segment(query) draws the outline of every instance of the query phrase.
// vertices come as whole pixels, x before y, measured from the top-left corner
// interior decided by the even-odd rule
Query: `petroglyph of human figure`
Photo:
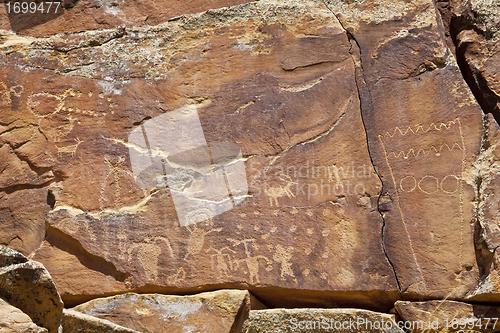
[[[249,279],[251,283],[260,283],[259,274],[259,260],[264,260],[267,264],[266,270],[270,272],[273,268],[272,265],[272,261],[266,257],[261,255],[252,256],[250,249],[248,244],[254,244],[256,239],[246,239],[241,241],[232,239],[227,239],[234,244],[232,245],[235,247],[241,244],[244,244],[246,258],[236,260],[237,266],[238,268],[240,263],[245,262],[249,273]]]
[[[291,246],[290,246],[286,248],[284,247],[280,244],[279,243],[276,247],[276,251],[273,256],[274,261],[281,263],[281,278],[285,280],[285,276],[288,276],[295,277],[295,276],[292,269],[290,261],[292,258],[292,254],[294,250],[295,249]]]
[[[212,260],[212,268],[218,272],[218,276],[222,278],[223,277],[229,277],[234,269],[233,259],[232,257],[236,252],[228,247],[224,247],[220,249],[216,249],[211,247],[205,252],[211,254]]]
[[[172,248],[168,239],[160,236],[154,237],[147,236],[142,242],[136,243],[130,247],[128,251],[129,257],[129,262],[132,260],[134,251],[137,249],[136,254],[136,258],[138,259],[142,266],[147,279],[151,281],[157,281],[159,274],[159,270],[158,261],[159,257],[162,253],[163,249],[160,245],[162,241],[166,244],[171,258],[175,257],[174,256]]]

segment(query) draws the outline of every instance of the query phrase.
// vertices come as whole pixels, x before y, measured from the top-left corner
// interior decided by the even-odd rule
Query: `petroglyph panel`
[[[184,292],[212,286],[249,287],[267,299],[266,288],[283,290],[282,302],[317,289],[327,296],[306,300],[304,305],[346,306],[355,302],[370,308],[389,308],[398,294],[397,280],[381,245],[383,220],[376,206],[382,187],[368,154],[349,40],[333,14],[319,1],[250,2],[242,7],[172,21],[159,28],[129,28],[105,32],[116,37],[101,45],[78,47],[67,40],[64,53],[54,48],[57,36],[37,41],[31,49],[0,56],[5,63],[22,62],[26,73],[11,65],[5,72],[20,78],[14,85],[23,85],[20,113],[47,138],[47,150],[54,159],[57,180],[50,184],[52,199],[47,224],[54,237],[45,241],[40,260],[59,274],[66,274],[45,254],[67,252],[68,262],[81,261],[82,277],[73,289],[68,282],[60,293],[73,300],[96,290],[94,277],[104,275],[115,282],[103,285],[99,292],[112,293],[157,287],[167,292]],[[224,199],[230,209],[207,211],[185,204],[180,219],[175,194],[204,188],[197,200],[216,206]],[[166,125],[168,117],[179,125],[178,110],[197,115],[197,127],[179,126],[180,134]],[[198,187],[194,171],[217,180]],[[213,15],[221,16],[216,25],[191,23],[211,20]],[[86,40],[85,32],[74,36],[76,41]],[[98,260],[99,266],[88,263],[87,258]],[[89,59],[88,65],[81,65],[80,59]],[[58,237],[67,241],[64,245],[55,241]],[[167,145],[186,148],[176,151]],[[169,174],[168,166],[178,170]],[[182,157],[186,150],[191,160]]]
[[[385,218],[384,241],[386,251],[395,268],[402,291],[408,298],[423,295],[434,297],[464,298],[479,280],[474,244],[474,188],[476,184],[470,170],[479,151],[482,121],[481,113],[477,105],[461,101],[470,98],[470,93],[460,80],[460,75],[454,65],[449,66],[423,75],[417,78],[398,79],[384,78],[378,83],[367,83],[364,89],[369,90],[374,104],[362,113],[364,122],[371,124],[367,128],[370,153],[384,186],[378,206]],[[455,91],[444,96],[439,94],[445,88]]]
[[[432,272],[440,277],[459,271],[472,264],[469,260],[463,261],[464,243],[468,245],[464,251],[469,251],[470,238],[472,231],[470,224],[464,220],[463,207],[464,196],[461,177],[464,173],[465,148],[460,117],[450,121],[421,125],[411,126],[405,129],[398,128],[379,136],[395,187],[395,199],[405,228],[410,239],[409,248],[414,257],[422,283],[419,287],[432,292],[432,288],[427,285],[426,276]],[[443,251],[453,251],[457,254],[451,262],[450,257],[432,253],[432,248],[439,248]],[[425,233],[420,232],[418,243],[416,243],[414,233],[425,227]],[[460,230],[460,239],[449,230]],[[433,209],[438,204],[442,209]],[[416,205],[417,200],[420,204]]]

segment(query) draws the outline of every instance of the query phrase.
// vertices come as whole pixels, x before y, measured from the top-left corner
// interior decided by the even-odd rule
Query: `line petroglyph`
[[[462,266],[462,248],[464,240],[463,191],[462,177],[466,152],[460,118],[456,118],[450,121],[431,123],[428,127],[421,124],[415,126],[397,127],[393,130],[377,135],[384,152],[387,165],[393,182],[397,205],[403,224],[404,229],[409,241],[409,248],[420,276],[419,280],[424,284],[424,288],[428,290],[424,272],[417,257],[413,242],[415,238],[409,230],[406,205],[409,199],[408,194],[418,192],[428,196],[445,195],[452,197],[459,191],[458,205],[460,210],[461,228],[459,260],[459,265]],[[408,170],[408,163],[416,166],[427,164],[429,168],[437,167],[438,159],[457,159],[461,166],[453,167],[457,170],[444,170],[440,169],[428,170],[419,175],[417,169],[402,175],[402,170]]]

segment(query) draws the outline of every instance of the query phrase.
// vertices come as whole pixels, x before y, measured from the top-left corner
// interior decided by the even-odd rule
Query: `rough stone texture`
[[[448,16],[443,15],[445,27],[432,0],[382,2],[374,0],[259,1],[166,20],[176,13],[204,10],[240,2],[151,2],[140,8],[137,2],[94,2],[90,0],[65,2],[60,16],[37,20],[26,16],[19,22],[10,16],[0,35],[0,242],[42,262],[50,271],[68,307],[93,298],[126,292],[191,293],[222,288],[247,288],[269,307],[359,307],[388,312],[396,299],[416,300],[442,298],[491,302],[500,298],[498,239],[496,126],[491,118],[483,124],[482,110],[498,115],[498,34],[495,1],[450,2]],[[182,191],[198,193],[200,184],[192,185],[194,170],[198,179],[215,175],[157,144],[164,125],[154,121],[195,110],[200,131],[187,131],[174,138],[184,143],[203,142],[206,146],[189,151],[194,163],[205,151],[214,170],[224,170],[227,197],[205,200],[214,206],[235,205],[197,224],[181,219],[175,196]],[[244,165],[249,192],[233,197],[231,165],[213,158],[222,142],[237,145],[241,153],[234,162]],[[134,169],[139,155],[147,172],[137,174]],[[191,222],[207,213],[192,209]],[[175,168],[176,184],[167,183]],[[35,265],[21,262],[6,267]],[[453,46],[458,61],[445,44]]]
[[[482,152],[476,163],[476,171],[480,180],[479,185],[478,215],[477,238],[478,257],[483,269],[481,282],[469,294],[469,298],[475,301],[486,302],[497,302],[500,295],[500,261],[498,249],[500,242],[499,205],[500,204],[498,194],[500,190],[500,128],[491,113],[485,119],[485,135]]]
[[[365,310],[349,309],[273,309],[271,310],[254,310],[250,311],[250,316],[245,324],[246,328],[245,333],[265,333],[269,332],[278,333],[311,332],[309,333],[330,332],[352,332],[350,333],[364,332],[369,333],[374,332],[397,333],[405,332],[399,328],[394,315],[384,314]]]
[[[484,111],[495,115],[497,122],[500,118],[500,73],[500,4],[499,0],[488,1],[478,0],[464,2],[456,1],[444,2],[448,5],[441,9],[445,22],[449,27],[450,37],[455,47],[457,60],[461,67],[464,76]]]
[[[8,304],[7,302],[0,298],[0,332],[5,333],[48,333],[47,329],[38,326],[34,324],[30,317],[24,313],[20,310]]]
[[[44,151],[47,141],[34,122],[22,116],[16,112],[20,105],[20,97],[24,88],[17,85],[7,87],[2,77],[0,84],[0,112],[2,116],[0,120],[0,243],[27,255],[39,247],[45,236],[45,218],[51,207],[47,204],[47,189],[42,187],[57,178],[52,171],[53,161]],[[5,73],[1,72],[3,78]]]
[[[18,308],[29,316],[36,324],[45,328],[50,332],[56,333],[61,323],[63,304],[61,299],[53,283],[49,274],[42,264],[31,260],[27,261],[19,254],[0,246],[1,250],[0,257],[4,265],[0,267],[0,296],[14,306]]]
[[[48,13],[14,15],[12,7],[10,15],[5,0],[0,6],[0,29],[15,31],[19,34],[40,37],[69,32],[76,32],[86,30],[107,29],[122,26],[133,26],[156,25],[184,14],[189,14],[249,2],[249,0],[187,0],[183,1],[167,0],[147,1],[143,0],[135,1],[118,0],[114,1],[88,0],[63,0],[56,13],[56,3]],[[46,4],[45,11],[49,9]],[[42,1],[35,1],[39,4]]]
[[[45,235],[45,218],[50,209],[47,203],[47,190],[42,188],[33,188],[27,189],[31,186],[19,185],[19,187],[15,186],[1,189],[6,191],[0,193],[0,244],[7,246],[20,252],[27,255],[37,249],[41,244]],[[12,172],[17,175],[22,175],[22,171],[11,164],[8,168],[13,167]],[[6,161],[1,157],[0,164],[2,164]],[[2,173],[1,179],[8,179],[3,177],[4,173]],[[2,147],[9,147],[6,144]],[[17,156],[13,153],[11,156]],[[1,165],[0,169],[3,169]]]
[[[482,108],[488,114],[485,120],[483,143],[481,155],[477,158],[475,172],[478,184],[476,243],[482,278],[480,284],[468,294],[471,299],[483,302],[494,302],[499,300],[500,280],[499,275],[500,259],[496,250],[500,244],[498,220],[498,202],[499,184],[498,175],[500,171],[498,161],[500,154],[497,147],[499,140],[498,135],[499,131],[497,123],[500,119],[500,59],[499,36],[500,20],[499,1],[490,1],[474,0],[465,2],[457,1],[444,1],[437,3],[445,24],[448,28],[450,43],[455,50],[457,61],[468,84]]]
[[[1,59],[5,65],[0,76],[10,99],[5,108],[5,127],[20,119],[44,139],[40,156],[54,176],[44,186],[53,209],[47,216],[47,238],[33,257],[48,266],[66,304],[73,304],[101,295],[127,291],[154,292],[191,292],[224,287],[248,288],[267,305],[363,306],[372,309],[390,309],[399,292],[393,271],[384,253],[381,233],[383,221],[376,204],[382,186],[373,169],[368,152],[355,79],[355,68],[347,35],[331,12],[319,1],[260,1],[185,17],[152,28],[124,28],[60,35],[45,39],[22,38],[7,33]],[[201,223],[180,227],[169,189],[141,189],[135,184],[129,156],[128,134],[149,120],[187,105],[196,106],[207,142],[231,142],[239,145],[245,162],[249,193],[245,200],[233,209]]]
[[[497,322],[500,315],[500,308],[489,306],[475,305],[459,302],[443,300],[437,301],[417,302],[397,301],[395,307],[402,319],[406,322],[421,322],[420,327],[414,325],[413,333],[426,332],[430,332],[429,323],[434,331],[441,332],[464,332],[464,328],[468,332],[496,332],[500,331],[500,323]]]
[[[23,263],[27,262],[28,260],[25,256],[18,252],[14,250],[4,246],[0,246],[0,267],[2,267],[14,264]]]
[[[379,209],[384,216],[384,243],[387,254],[395,269],[404,298],[414,298],[418,295],[436,298],[464,298],[479,280],[473,239],[475,179],[469,175],[480,149],[482,126],[482,112],[462,78],[458,66],[445,44],[439,15],[431,1],[392,1],[390,5],[376,1],[348,2],[334,0],[326,2],[352,36],[352,56],[357,64],[357,81],[361,99],[361,110],[367,133],[370,155],[383,184],[382,196],[379,201]]]
[[[83,314],[77,311],[65,309],[64,308],[62,325],[63,327],[62,333],[104,333],[108,332],[115,333],[135,333],[139,332],[115,324],[107,320],[100,319],[95,317]]]
[[[242,323],[248,318],[250,307],[250,296],[247,291],[229,290],[214,291],[191,296],[171,296],[156,294],[127,294],[106,298],[96,299],[78,306],[72,309],[86,314],[111,321],[117,324],[143,332],[205,332],[234,333],[241,332]]]

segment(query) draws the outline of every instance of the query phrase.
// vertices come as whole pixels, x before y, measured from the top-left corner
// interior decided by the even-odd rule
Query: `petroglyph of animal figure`
[[[276,206],[279,206],[278,199],[279,198],[286,196],[289,198],[296,197],[291,190],[292,185],[297,185],[297,183],[292,180],[290,176],[286,175],[282,175],[278,178],[286,183],[283,187],[280,183],[269,188],[265,188],[265,192],[269,197],[270,201],[270,205],[273,206],[273,199]]]
[[[68,119],[69,123],[57,127],[48,131],[46,131],[48,135],[52,137],[55,143],[56,142],[60,142],[62,138],[66,137],[73,129],[74,127],[74,123],[76,119],[74,118],[70,115]]]
[[[79,140],[79,138],[76,139],[77,143],[76,144],[67,146],[61,147],[56,146],[56,147],[58,151],[58,156],[61,157],[63,153],[70,153],[72,157],[76,156],[76,152],[78,148],[78,147],[83,141]]]
[[[188,256],[190,255],[194,257],[201,252],[205,242],[205,236],[210,233],[214,232],[218,232],[222,231],[222,228],[213,229],[208,231],[198,228],[194,226],[191,229],[190,226],[186,226],[187,230],[191,233],[188,241],[187,252],[183,260],[187,260]]]
[[[259,260],[265,260],[267,264],[266,270],[271,272],[272,268],[272,261],[265,256],[261,255],[252,256],[248,246],[249,243],[254,243],[256,239],[248,239],[241,241],[236,240],[232,239],[227,239],[234,244],[232,246],[237,246],[243,243],[245,250],[246,258],[237,260],[235,262],[237,265],[235,269],[240,266],[238,265],[243,262],[246,263],[247,268],[249,273],[249,279],[251,283],[260,283],[259,274]]]
[[[28,96],[26,103],[29,110],[36,116],[40,118],[44,118],[55,114],[61,111],[65,104],[67,96],[80,96],[79,92],[72,88],[67,88],[63,93],[59,94],[55,94],[44,92],[37,93],[33,93]]]

